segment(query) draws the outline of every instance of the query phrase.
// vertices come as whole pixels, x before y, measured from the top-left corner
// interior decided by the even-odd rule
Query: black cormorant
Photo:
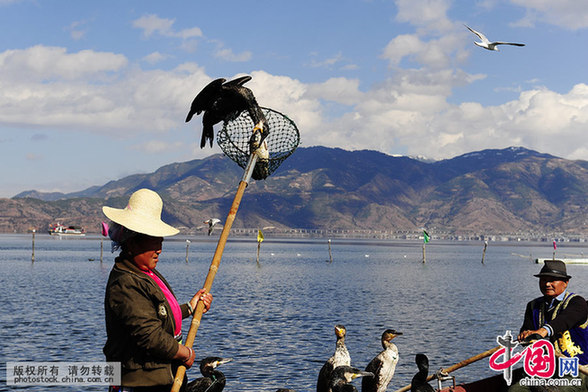
[[[428,359],[426,355],[421,353],[417,353],[415,357],[415,361],[419,370],[414,376],[411,383],[411,392],[435,392],[434,388],[429,384],[427,382],[428,373],[429,367],[429,363]]]
[[[332,372],[329,383],[329,389],[333,392],[358,392],[354,385],[349,383],[356,378],[361,377],[374,377],[373,373],[362,371],[356,368],[349,366],[344,365],[336,367]]]
[[[222,121],[230,121],[235,119],[242,111],[247,110],[254,124],[258,124],[261,120],[264,125],[262,131],[262,142],[269,133],[269,127],[267,121],[254,96],[251,90],[243,86],[247,82],[251,80],[251,76],[243,76],[225,83],[226,79],[222,78],[217,79],[211,82],[200,91],[191,104],[191,108],[187,116],[185,121],[189,122],[195,114],[198,115],[204,111],[202,122],[203,126],[201,144],[202,149],[208,140],[211,147],[213,142],[214,137],[213,126]]]
[[[362,379],[362,392],[385,392],[393,376],[399,358],[397,346],[390,341],[402,333],[392,329],[388,329],[382,333],[381,342],[384,349],[375,357],[370,361],[365,370],[374,374],[374,377],[367,377]]]
[[[192,381],[187,384],[185,392],[220,392],[224,389],[226,381],[225,375],[220,371],[215,369],[218,366],[224,364],[232,360],[230,357],[226,359],[218,357],[207,357],[200,361],[200,370],[203,376]]]
[[[325,363],[320,370],[317,382],[317,392],[330,392],[329,382],[332,372],[336,367],[344,365],[350,366],[351,361],[349,353],[345,345],[346,328],[342,325],[335,325],[336,345],[335,352]]]

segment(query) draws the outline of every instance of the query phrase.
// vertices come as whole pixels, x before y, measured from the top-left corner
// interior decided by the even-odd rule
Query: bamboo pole
[[[502,347],[498,346],[491,349],[459,362],[447,368],[441,370],[440,372],[449,373],[475,362],[488,357]],[[410,390],[412,384],[408,384],[408,385],[393,392],[405,392]],[[435,378],[437,376],[434,374],[428,376],[426,380],[427,382]]]
[[[206,292],[210,292],[216,273],[218,269],[229,234],[246,187],[250,179],[257,160],[257,154],[252,153],[242,180],[240,182],[232,204],[221,233],[205,282],[203,287]],[[193,346],[198,328],[199,328],[204,309],[204,305],[202,301],[198,301],[192,320],[186,340],[185,345],[190,348]],[[170,392],[179,392],[182,385],[186,370],[186,366],[180,365],[178,369]]]

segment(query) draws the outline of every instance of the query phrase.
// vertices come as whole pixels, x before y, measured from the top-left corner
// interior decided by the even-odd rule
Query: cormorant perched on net
[[[320,370],[317,382],[317,392],[330,392],[329,382],[331,378],[331,374],[336,367],[344,365],[350,366],[351,361],[350,356],[345,344],[346,328],[342,325],[335,325],[336,345],[334,354],[328,359]]]
[[[251,90],[243,86],[247,82],[251,80],[251,76],[243,76],[225,83],[226,79],[222,78],[217,79],[211,82],[200,91],[192,102],[191,107],[185,121],[189,122],[195,114],[198,115],[204,111],[202,122],[203,126],[201,142],[200,146],[203,148],[208,140],[212,148],[214,137],[213,126],[221,121],[226,122],[236,119],[242,111],[247,111],[254,124],[263,123],[262,136],[262,140],[266,138],[269,133],[269,125]]]
[[[395,337],[403,333],[388,328],[381,336],[381,343],[384,350],[380,352],[377,356],[372,359],[365,369],[365,370],[374,374],[374,378],[362,378],[362,392],[385,392],[394,374],[399,357],[396,345],[391,342]]]

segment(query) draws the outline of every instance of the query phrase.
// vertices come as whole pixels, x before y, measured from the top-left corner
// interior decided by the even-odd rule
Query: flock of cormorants
[[[362,377],[361,392],[385,392],[394,374],[398,358],[398,350],[392,340],[403,333],[390,329],[384,331],[381,338],[383,350],[369,362],[364,371],[351,366],[351,358],[345,344],[346,328],[342,325],[335,325],[336,346],[334,354],[326,361],[320,370],[317,382],[316,392],[357,392],[356,387],[351,383],[354,379]],[[226,379],[223,373],[215,368],[218,366],[232,360],[216,357],[207,357],[200,362],[200,370],[203,376],[187,384],[186,392],[221,392],[225,385]],[[419,353],[415,358],[418,370],[411,382],[411,392],[433,392],[434,390],[427,382],[429,363],[426,355]],[[275,392],[296,392],[291,389],[279,389]]]

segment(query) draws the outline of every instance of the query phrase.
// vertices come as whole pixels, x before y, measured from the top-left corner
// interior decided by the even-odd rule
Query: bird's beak
[[[263,123],[264,122],[260,121],[255,126],[253,130],[253,134],[254,133],[257,131],[260,131],[258,132],[263,133]]]
[[[351,375],[352,379],[358,378],[361,377],[374,377],[374,374],[370,372],[360,371],[361,372],[354,373]]]
[[[225,364],[232,361],[232,358],[227,358],[217,361],[217,366],[220,365]]]

